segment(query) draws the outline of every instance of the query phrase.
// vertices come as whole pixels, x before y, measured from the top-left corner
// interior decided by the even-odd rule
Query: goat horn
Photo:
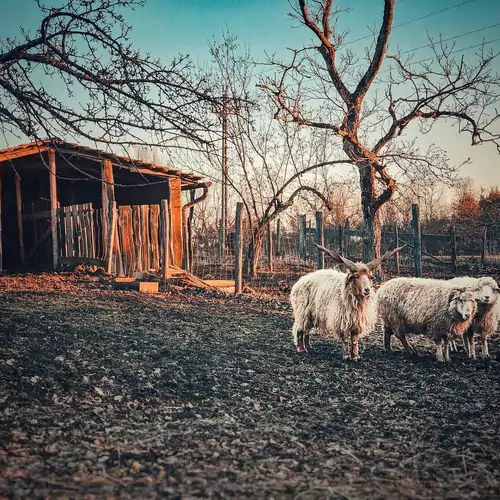
[[[356,272],[358,269],[357,265],[348,259],[343,257],[337,252],[332,251],[322,246],[315,243],[313,243],[319,250],[329,255],[331,258],[337,262],[343,263],[347,268],[353,272]]]
[[[378,258],[373,260],[366,264],[369,270],[371,271],[375,269],[383,262],[387,260],[393,256],[394,255],[398,253],[407,246],[406,244],[402,246],[395,249],[391,251],[387,251],[384,255]]]

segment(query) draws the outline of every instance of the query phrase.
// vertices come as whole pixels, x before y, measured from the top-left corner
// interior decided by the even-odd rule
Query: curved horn
[[[384,255],[378,258],[373,260],[366,264],[369,270],[371,271],[375,269],[383,262],[387,260],[393,256],[394,255],[398,253],[407,246],[406,244],[402,246],[395,249],[391,251],[387,251]]]
[[[337,262],[343,263],[347,268],[353,272],[359,271],[358,270],[358,266],[354,263],[348,259],[341,256],[338,252],[332,251],[322,246],[315,243],[313,243],[319,250],[329,255],[331,258]]]

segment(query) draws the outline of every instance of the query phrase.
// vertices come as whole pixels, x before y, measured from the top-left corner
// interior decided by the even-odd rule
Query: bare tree
[[[454,47],[440,41],[428,40],[434,56],[431,61],[412,64],[412,54],[386,55],[393,20],[395,0],[385,0],[382,21],[373,46],[366,49],[362,62],[349,48],[339,55],[346,34],[338,30],[338,19],[341,9],[333,10],[333,0],[294,0],[293,17],[310,30],[318,45],[292,50],[292,60],[288,63],[271,60],[277,72],[277,77],[265,79],[261,86],[277,106],[275,117],[284,121],[328,131],[333,142],[336,138],[346,157],[358,167],[364,223],[366,228],[365,260],[380,254],[381,232],[380,209],[396,192],[394,169],[400,168],[440,176],[444,166],[418,150],[415,141],[404,137],[410,123],[416,122],[420,125],[419,133],[427,133],[437,120],[446,120],[457,127],[459,132],[469,134],[472,145],[489,142],[500,148],[500,136],[494,129],[500,114],[494,109],[500,98],[498,90],[500,79],[492,70],[493,54],[480,49],[474,64],[467,64],[464,58],[454,59]],[[382,62],[389,57],[395,65],[387,75],[381,73]],[[453,173],[457,169],[447,163],[444,167],[444,173]]]
[[[0,120],[5,138],[10,134],[16,137],[23,135],[33,139],[49,137],[72,137],[76,140],[87,139],[93,143],[113,145],[190,146],[194,140],[197,144],[209,141],[207,134],[212,128],[205,105],[213,100],[206,78],[198,75],[188,57],[180,55],[167,65],[149,55],[143,55],[132,46],[130,36],[131,28],[124,18],[124,11],[142,6],[143,0],[68,0],[61,7],[48,7],[37,2],[42,20],[35,34],[22,30],[19,38],[0,38]]]

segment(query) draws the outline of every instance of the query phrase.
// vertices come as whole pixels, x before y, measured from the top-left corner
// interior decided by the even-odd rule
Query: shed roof
[[[74,143],[70,143],[59,139],[47,139],[41,141],[33,142],[12,147],[0,150],[0,163],[39,154],[47,151],[53,149],[58,153],[62,155],[71,155],[90,160],[100,162],[105,159],[110,160],[113,165],[146,175],[151,175],[165,177],[173,177],[180,178],[182,184],[186,186],[193,185],[203,185],[208,186],[212,183],[206,181],[202,183],[203,177],[192,173],[182,171],[168,167],[158,165],[154,163],[131,158],[104,151],[94,148]]]

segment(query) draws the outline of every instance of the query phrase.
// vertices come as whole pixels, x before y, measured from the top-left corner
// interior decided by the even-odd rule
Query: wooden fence
[[[106,211],[93,208],[92,204],[76,205],[62,208],[58,216],[59,258],[60,264],[74,264],[78,263],[104,265],[110,273],[125,276],[132,276],[135,272],[150,271],[159,271],[166,259],[171,262],[172,246],[168,229],[170,215],[167,202],[162,210],[167,212],[165,216],[160,217],[160,205],[116,206],[116,202],[111,202]],[[167,256],[165,256],[165,247],[167,247]],[[112,251],[107,250],[111,247]]]

